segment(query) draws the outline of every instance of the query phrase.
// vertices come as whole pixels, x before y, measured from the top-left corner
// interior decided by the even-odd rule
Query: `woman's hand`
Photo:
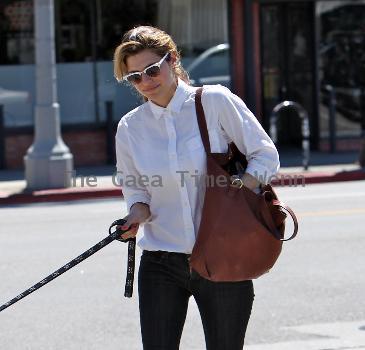
[[[260,183],[255,177],[248,173],[244,173],[242,179],[242,183],[243,185],[251,190],[253,190],[257,188],[260,184]]]
[[[260,185],[260,183],[255,177],[248,173],[244,173],[242,177],[241,178],[237,175],[233,175],[231,178],[233,187],[234,186],[240,188],[243,186],[251,190],[251,191],[255,191]]]
[[[149,218],[151,214],[150,212],[149,205],[142,203],[136,202],[138,203],[133,204],[130,210],[130,212],[127,216],[123,218],[127,222],[123,225],[117,227],[123,230],[128,230],[121,235],[121,238],[125,240],[126,239],[132,238],[136,236],[139,228],[139,225],[145,222]]]

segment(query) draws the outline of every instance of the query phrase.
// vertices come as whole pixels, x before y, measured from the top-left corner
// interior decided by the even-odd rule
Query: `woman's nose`
[[[142,73],[141,78],[142,76],[142,82],[150,82],[152,79],[150,76],[143,72]]]

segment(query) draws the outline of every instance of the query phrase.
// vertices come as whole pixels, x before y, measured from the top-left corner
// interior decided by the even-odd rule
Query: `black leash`
[[[122,226],[127,220],[119,219],[112,223],[109,228],[109,235],[101,241],[51,274],[42,280],[20,294],[6,303],[0,306],[0,312],[4,310],[22,299],[45,285],[61,275],[92,255],[113,241],[116,240],[120,241],[124,243],[128,242],[128,261],[127,272],[124,297],[131,297],[133,293],[133,287],[135,263],[135,251],[136,239],[132,238],[124,240],[119,237],[125,232],[119,228],[112,232],[112,228],[116,226]]]

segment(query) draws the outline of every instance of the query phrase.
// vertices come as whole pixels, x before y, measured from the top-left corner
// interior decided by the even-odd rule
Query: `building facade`
[[[312,149],[328,151],[331,132],[329,115],[330,103],[328,85],[336,92],[335,135],[337,149],[352,148],[358,149],[364,123],[365,97],[365,0],[314,0],[308,1],[256,0],[55,0],[55,17],[57,76],[63,138],[73,154],[76,166],[104,164],[112,159],[110,143],[115,125],[122,115],[139,104],[140,100],[130,87],[117,83],[113,77],[112,62],[113,51],[125,31],[138,24],[149,24],[158,26],[171,34],[181,50],[184,66],[188,67],[199,55],[221,44],[229,44],[207,56],[191,78],[199,75],[199,81],[205,84],[219,82],[228,86],[247,103],[268,131],[271,109],[282,100],[292,100],[301,104],[309,113]],[[28,98],[23,102],[3,105],[4,125],[0,134],[1,142],[0,158],[3,168],[23,168],[23,157],[33,138],[34,90],[35,92],[33,0],[1,0],[0,5],[0,91],[27,92]],[[301,139],[299,118],[292,112],[286,112],[280,115],[278,140],[280,147],[299,147]],[[107,102],[112,102],[112,114],[107,116]]]

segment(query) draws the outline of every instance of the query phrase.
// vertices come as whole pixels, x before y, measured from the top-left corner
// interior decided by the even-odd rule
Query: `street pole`
[[[54,5],[53,0],[34,0],[35,16],[35,29],[36,95],[35,118],[35,134],[33,143],[24,158],[25,166],[25,176],[27,184],[27,189],[40,189],[69,187],[71,184],[71,176],[73,169],[73,157],[68,148],[64,143],[61,137],[60,126],[60,118],[59,105],[57,101],[57,83],[55,59],[54,11]]]
[[[360,150],[359,161],[359,165],[363,168],[365,168],[365,87],[361,87],[360,102],[361,123],[361,128],[362,144]]]
[[[3,105],[1,103],[0,106],[0,169],[5,169],[6,165],[5,163],[6,158],[5,135],[5,125],[3,109]]]

